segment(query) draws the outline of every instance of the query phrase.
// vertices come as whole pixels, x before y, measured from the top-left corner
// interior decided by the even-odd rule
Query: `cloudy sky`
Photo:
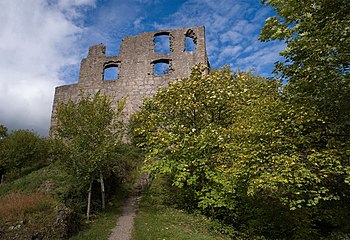
[[[80,60],[87,55],[88,47],[103,42],[107,47],[107,55],[118,55],[119,47],[122,37],[128,35],[135,35],[143,32],[204,25],[206,29],[207,49],[211,66],[217,68],[229,64],[234,70],[239,69],[243,70],[254,69],[255,73],[270,77],[274,62],[278,60],[278,54],[284,47],[283,43],[279,42],[262,43],[258,41],[259,33],[266,18],[274,14],[271,9],[260,4],[258,0],[189,0],[185,1],[177,0],[0,0],[0,123],[11,129],[31,129],[42,135],[48,135],[54,90],[56,86],[77,82],[79,72]]]

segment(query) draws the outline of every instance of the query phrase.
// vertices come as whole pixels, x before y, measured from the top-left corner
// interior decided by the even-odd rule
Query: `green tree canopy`
[[[337,162],[339,167],[338,173],[343,172],[347,173],[341,177],[337,174],[326,175],[331,176],[339,182],[340,190],[345,191],[344,186],[340,183],[349,182],[350,117],[350,41],[350,1],[345,0],[319,1],[307,0],[303,1],[291,0],[262,0],[264,4],[272,6],[278,15],[267,19],[259,40],[268,41],[277,39],[286,41],[287,47],[280,54],[285,57],[284,61],[276,63],[275,70],[283,80],[289,80],[284,92],[286,96],[294,105],[300,104],[306,109],[314,109],[315,114],[324,122],[321,132],[319,128],[311,128],[309,133],[319,136],[310,143],[315,154],[328,152],[327,156],[319,155],[324,158],[324,163],[331,162]],[[336,181],[331,184],[336,188]],[[309,119],[309,116],[304,118]]]
[[[272,6],[278,15],[267,19],[260,35],[260,40],[267,41],[278,39],[285,40],[287,47],[281,54],[286,59],[276,64],[275,72],[283,79],[288,80],[287,90],[296,101],[312,104],[317,106],[321,114],[331,119],[332,122],[343,127],[345,122],[348,126],[350,122],[349,114],[350,108],[349,100],[350,96],[350,6],[350,1],[346,0],[328,0],[322,1],[306,0],[302,1],[296,0],[261,0],[264,4]],[[348,127],[341,129],[340,135],[347,134]]]
[[[43,162],[47,160],[48,154],[48,146],[45,138],[40,137],[32,131],[24,130],[15,130],[4,139],[3,139],[2,143],[1,158],[7,170],[12,170],[16,169],[21,171],[23,167],[29,166],[34,164]]]
[[[280,82],[241,72],[231,73],[229,68],[213,71],[207,76],[203,68],[196,66],[189,77],[169,83],[169,87],[161,90],[151,99],[145,101],[141,111],[133,116],[133,123],[135,139],[146,152],[145,168],[153,174],[168,176],[174,185],[185,193],[187,199],[202,209],[223,209],[226,214],[230,211],[237,212],[242,204],[243,199],[258,199],[286,207],[291,215],[293,210],[300,209],[307,211],[327,201],[347,201],[349,196],[346,190],[349,186],[349,153],[341,147],[343,143],[335,141],[331,144],[323,144],[323,137],[327,130],[326,122],[318,115],[318,109],[290,102],[285,96]]]
[[[2,125],[0,125],[0,140],[6,137],[7,136],[7,132],[8,130],[6,126]]]
[[[112,102],[110,98],[98,92],[93,96],[88,96],[81,92],[79,101],[75,102],[70,100],[66,103],[60,103],[57,109],[57,126],[54,130],[53,135],[60,144],[61,158],[66,165],[69,171],[82,181],[82,184],[90,183],[88,203],[87,217],[89,217],[90,210],[91,190],[93,180],[99,178],[102,190],[102,208],[105,208],[104,186],[103,177],[110,169],[115,161],[111,161],[115,149],[121,144],[123,133],[122,111],[126,100],[119,102],[116,110],[112,106]]]

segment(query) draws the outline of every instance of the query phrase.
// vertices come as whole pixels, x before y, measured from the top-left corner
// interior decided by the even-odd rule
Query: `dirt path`
[[[108,239],[109,240],[131,240],[132,230],[133,229],[134,217],[135,217],[138,204],[140,197],[138,194],[133,194],[128,198],[127,198],[125,202],[122,210],[122,214],[119,218],[116,225],[112,231],[112,233]]]

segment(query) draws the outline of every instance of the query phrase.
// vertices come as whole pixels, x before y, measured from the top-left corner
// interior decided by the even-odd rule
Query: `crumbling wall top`
[[[123,38],[120,48],[120,52],[119,56],[106,56],[106,48],[102,43],[89,48],[88,55],[81,62],[79,79],[77,84],[58,87],[56,89],[51,122],[51,127],[54,128],[56,122],[55,117],[57,102],[66,101],[69,99],[76,99],[81,90],[88,93],[93,93],[101,90],[104,94],[112,96],[115,101],[124,97],[128,96],[125,108],[126,118],[136,111],[142,103],[144,97],[152,96],[157,90],[158,86],[164,86],[170,81],[190,75],[192,67],[197,64],[202,64],[209,67],[206,50],[205,37],[205,30],[204,26],[196,27],[165,30],[144,33],[134,36],[128,36]],[[106,78],[106,71],[113,68],[117,72],[116,76],[109,79]],[[189,42],[193,46],[187,46]]]

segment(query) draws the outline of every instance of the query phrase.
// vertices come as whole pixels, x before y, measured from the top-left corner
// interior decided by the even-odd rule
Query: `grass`
[[[55,230],[53,227],[56,221],[55,204],[55,200],[49,196],[41,193],[33,193],[29,194],[17,193],[12,193],[0,198],[0,239],[28,239],[34,236],[42,236],[44,235],[51,239],[55,239]]]
[[[49,192],[55,194],[55,193],[64,192],[67,186],[67,182],[71,177],[64,171],[63,171],[57,163],[53,163],[46,167],[42,168],[14,181],[0,185],[0,197],[14,192],[21,193],[45,192]]]
[[[127,192],[124,190],[120,190],[111,200],[108,205],[105,211],[97,214],[93,220],[85,225],[82,231],[81,231],[76,235],[70,238],[70,240],[106,240],[111,233],[111,231],[115,226],[118,218],[121,212],[121,207],[125,198]]]
[[[68,174],[60,168],[59,164],[53,163],[48,166],[38,169],[23,177],[0,185],[0,239],[29,239],[35,237],[40,238],[44,236],[48,239],[56,239],[55,224],[57,215],[55,208],[58,201],[58,197],[68,189],[70,178]]]
[[[44,234],[48,234],[49,239],[56,239],[55,232],[49,227],[54,226],[56,217],[55,204],[66,197],[72,187],[73,179],[58,163],[53,163],[16,180],[0,185],[0,239],[27,239],[37,232]],[[116,195],[108,202],[106,211],[98,213],[92,216],[92,221],[83,225],[82,231],[70,239],[76,240],[83,239],[92,240],[107,239],[116,223],[118,217],[120,213],[120,208],[127,192],[126,190],[118,190]],[[12,225],[16,227],[20,223],[20,229],[8,230]],[[14,236],[16,233],[19,237]]]
[[[17,193],[12,193],[0,199],[0,213],[1,219],[5,221],[24,220],[26,215],[35,212],[43,212],[51,209],[54,204],[53,200],[47,196],[39,193],[35,193],[28,195],[21,194]]]
[[[205,216],[189,214],[185,212],[163,204],[163,194],[161,184],[159,181],[154,183],[145,194],[140,204],[138,213],[135,219],[133,235],[133,240],[213,240],[229,239],[222,235],[209,231],[213,223],[208,219]]]

